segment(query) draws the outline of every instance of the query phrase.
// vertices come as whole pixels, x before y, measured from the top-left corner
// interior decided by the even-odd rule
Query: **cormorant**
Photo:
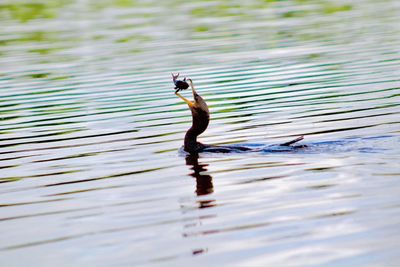
[[[192,125],[186,133],[184,141],[184,150],[189,153],[210,152],[228,153],[230,152],[253,151],[260,151],[260,148],[255,148],[238,145],[226,146],[215,146],[203,144],[197,141],[197,137],[204,132],[207,128],[209,124],[210,118],[209,110],[207,105],[204,99],[196,92],[191,79],[187,79],[193,94],[194,101],[191,101],[179,94],[178,90],[174,93],[179,97],[186,103],[191,111],[192,115]],[[299,141],[303,140],[303,136],[300,137],[285,143],[277,145],[280,147],[284,147],[293,149],[294,148],[304,148],[304,145],[300,146],[290,146]],[[266,149],[269,151],[287,151],[284,149]]]

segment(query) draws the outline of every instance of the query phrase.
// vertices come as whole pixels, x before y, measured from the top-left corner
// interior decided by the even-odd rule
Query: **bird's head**
[[[192,89],[193,99],[194,101],[192,102],[193,106],[189,105],[189,108],[193,111],[198,111],[200,110],[204,112],[209,113],[208,105],[207,104],[203,98],[196,92],[193,86],[192,81],[191,79],[188,79],[190,85]]]
[[[199,113],[205,113],[209,114],[209,110],[207,104],[203,98],[198,94],[194,88],[193,83],[191,79],[187,79],[187,80],[189,83],[192,90],[193,97],[193,101],[191,101],[185,98],[181,97],[188,105],[189,109],[193,112],[192,113],[198,114]],[[180,96],[177,92],[176,94]]]

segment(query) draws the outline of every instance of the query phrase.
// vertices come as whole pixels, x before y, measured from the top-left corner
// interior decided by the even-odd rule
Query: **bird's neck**
[[[194,152],[198,152],[205,146],[197,141],[197,137],[207,129],[209,122],[209,113],[200,109],[198,110],[194,109],[196,110],[192,110],[192,126],[186,133],[184,143],[184,150],[191,153]]]

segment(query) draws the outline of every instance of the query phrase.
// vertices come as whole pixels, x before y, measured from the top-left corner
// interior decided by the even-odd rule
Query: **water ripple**
[[[156,264],[161,266],[216,265],[242,266],[379,265],[398,262],[397,250],[399,243],[398,167],[399,143],[400,49],[399,2],[389,0],[379,3],[363,0],[349,2],[319,1],[251,1],[241,4],[219,1],[168,2],[144,1],[62,1],[58,3],[45,0],[38,3],[13,1],[0,4],[0,210],[0,222],[3,232],[0,242],[0,257],[6,266],[44,265],[127,266]],[[245,153],[188,155],[181,150],[184,136],[191,123],[191,115],[186,104],[174,95],[171,72],[192,78],[198,91],[208,103],[211,114],[210,128],[198,139],[207,144],[246,144],[260,149],[259,153]],[[272,153],[267,147],[304,134],[307,150]],[[189,90],[181,93],[191,99]]]

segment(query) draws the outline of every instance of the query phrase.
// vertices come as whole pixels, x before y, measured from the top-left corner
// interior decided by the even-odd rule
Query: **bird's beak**
[[[196,93],[193,83],[191,79],[187,79],[189,83],[192,90],[193,97],[195,102],[196,102],[197,91]]]
[[[190,109],[196,108],[197,104],[197,102],[196,100],[198,95],[194,88],[193,83],[191,79],[187,79],[189,83],[192,90],[193,96],[194,101],[193,102],[187,99],[181,95],[177,92],[175,94],[179,97],[188,105]]]
[[[195,103],[194,103],[181,95],[177,92],[175,94],[183,100],[189,107],[191,109],[195,107]]]
[[[188,104],[189,108],[194,108],[195,106],[195,102],[193,102],[187,99],[184,99],[184,101]]]

